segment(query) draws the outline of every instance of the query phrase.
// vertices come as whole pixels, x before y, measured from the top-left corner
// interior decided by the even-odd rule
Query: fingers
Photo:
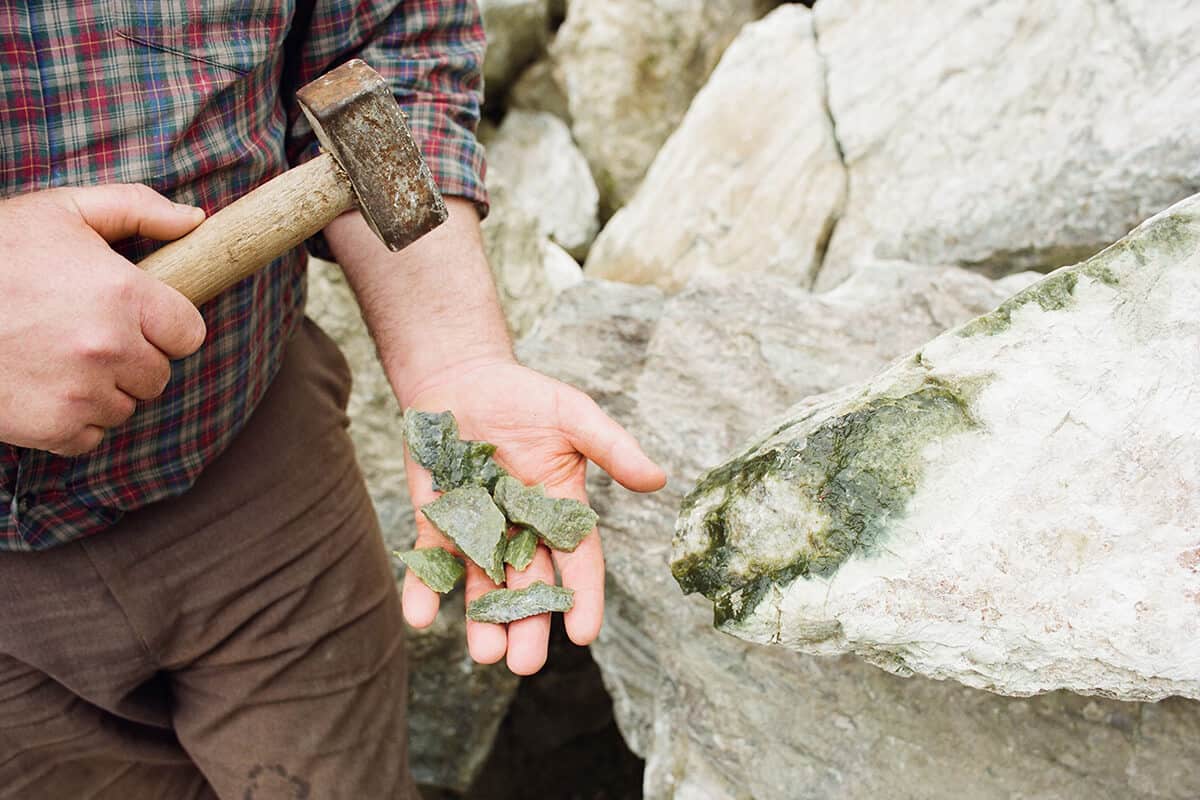
[[[550,614],[544,613],[509,623],[507,630],[507,665],[515,675],[530,675],[536,673],[546,663],[551,622]],[[506,585],[511,589],[524,589],[538,580],[553,586],[555,582],[555,574],[549,551],[545,546],[539,545],[536,550],[534,559],[524,571],[518,571],[509,565],[506,569]]]
[[[139,283],[141,307],[141,325],[143,337],[171,359],[187,357],[199,349],[206,337],[206,328],[203,318],[197,308],[178,291],[148,276],[143,276]]]
[[[108,241],[112,242],[135,235],[164,240],[179,238],[197,226],[205,217],[203,210],[193,206],[175,203],[145,185],[137,184],[111,184],[100,186],[70,189],[70,199],[88,226]]]
[[[492,664],[504,657],[507,647],[507,635],[504,625],[478,622],[468,619],[466,623],[466,631],[468,650],[474,661],[483,664]],[[468,561],[466,569],[466,601],[468,605],[483,594],[500,588],[476,565]]]
[[[169,359],[155,347],[144,341],[135,356],[130,362],[119,367],[116,376],[116,387],[136,399],[148,400],[158,397],[165,388],[171,377],[171,368]]]
[[[599,532],[594,529],[573,552],[554,552],[554,561],[562,575],[562,585],[574,590],[574,604],[571,610],[564,614],[564,625],[569,638],[577,645],[588,645],[597,637],[602,625],[604,613],[605,568]]]
[[[414,463],[406,451],[405,456],[406,478],[415,515],[417,531],[415,547],[442,547],[454,553],[453,545],[420,513],[420,508],[437,498],[432,489],[429,474]],[[402,591],[402,608],[404,617],[409,624],[418,628],[428,627],[435,620],[440,604],[440,596],[424,584],[410,571],[406,571]]]
[[[572,445],[590,460],[594,462],[625,487],[634,491],[647,492],[659,490],[666,484],[666,474],[642,450],[636,439],[613,420],[587,395],[564,385],[560,399],[558,425],[567,435]]]

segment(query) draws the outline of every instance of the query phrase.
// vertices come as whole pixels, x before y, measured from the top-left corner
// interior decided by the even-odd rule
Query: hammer
[[[208,218],[186,236],[168,244],[141,261],[138,266],[175,288],[199,306],[320,231],[338,215],[357,206],[373,231],[393,251],[400,250],[446,220],[448,211],[408,129],[402,111],[382,77],[361,60],[355,58],[301,88],[296,96],[325,152],[313,159],[279,175]]]

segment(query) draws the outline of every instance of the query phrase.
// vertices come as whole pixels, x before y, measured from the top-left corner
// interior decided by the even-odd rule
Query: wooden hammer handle
[[[182,293],[197,305],[202,304],[253,273],[322,229],[337,216],[356,205],[350,181],[330,154],[323,154],[274,178],[211,216],[186,236],[166,245],[141,261],[138,266]]]

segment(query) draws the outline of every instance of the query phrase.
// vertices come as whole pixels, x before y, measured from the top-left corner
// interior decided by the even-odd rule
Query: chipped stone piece
[[[434,491],[444,491],[467,485],[485,486],[490,490],[500,476],[507,473],[492,459],[496,446],[486,442],[459,439],[457,423],[450,411],[434,413],[409,409],[404,414],[404,429],[410,452],[417,463],[432,473]]]
[[[518,590],[508,589],[493,590],[478,598],[467,607],[467,618],[478,622],[505,623],[547,612],[567,612],[573,607],[573,590],[564,587],[554,586],[538,581],[526,588]]]
[[[505,552],[504,561],[519,571],[526,569],[532,561],[535,553],[538,541],[536,534],[528,528],[522,528],[520,532],[508,540]]]
[[[457,583],[465,574],[465,569],[462,563],[447,551],[439,547],[426,547],[403,552],[398,551],[394,554],[427,586],[436,592],[449,593]]]
[[[503,558],[505,550],[505,537],[506,525],[504,516],[493,502],[486,489],[480,486],[463,486],[447,492],[436,500],[422,507],[421,512],[469,558],[483,569],[494,582],[502,583],[504,579]]]
[[[531,529],[553,549],[571,552],[596,525],[599,516],[585,504],[576,500],[546,497],[542,486],[525,487],[519,480],[505,475],[497,481],[495,489],[495,502],[511,522]]]

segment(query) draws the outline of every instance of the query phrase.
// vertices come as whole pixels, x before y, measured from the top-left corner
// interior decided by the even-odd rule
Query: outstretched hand
[[[494,457],[509,472],[527,484],[544,484],[548,496],[587,500],[585,484],[587,460],[593,461],[626,488],[644,493],[662,488],[667,480],[662,470],[643,453],[637,441],[581,391],[513,362],[500,360],[459,368],[419,389],[410,399],[409,407],[424,411],[453,411],[462,438],[488,441],[498,446]],[[540,543],[533,561],[523,572],[506,565],[507,586],[518,590],[538,581],[555,584],[555,566],[561,574],[563,585],[574,590],[574,607],[563,616],[570,640],[583,646],[595,640],[602,622],[604,603],[604,560],[598,531],[593,529],[573,553],[552,552]],[[507,664],[514,673],[525,675],[538,671],[546,661],[550,624],[550,614],[541,614],[504,625],[467,621],[468,649],[479,663],[494,663],[507,656]],[[408,482],[417,518],[417,547],[441,546],[457,554],[453,545],[418,510],[436,498],[429,473],[406,456]],[[402,596],[405,618],[416,627],[426,627],[435,620],[440,597],[409,572],[405,577]],[[466,603],[497,587],[481,569],[467,560]]]

